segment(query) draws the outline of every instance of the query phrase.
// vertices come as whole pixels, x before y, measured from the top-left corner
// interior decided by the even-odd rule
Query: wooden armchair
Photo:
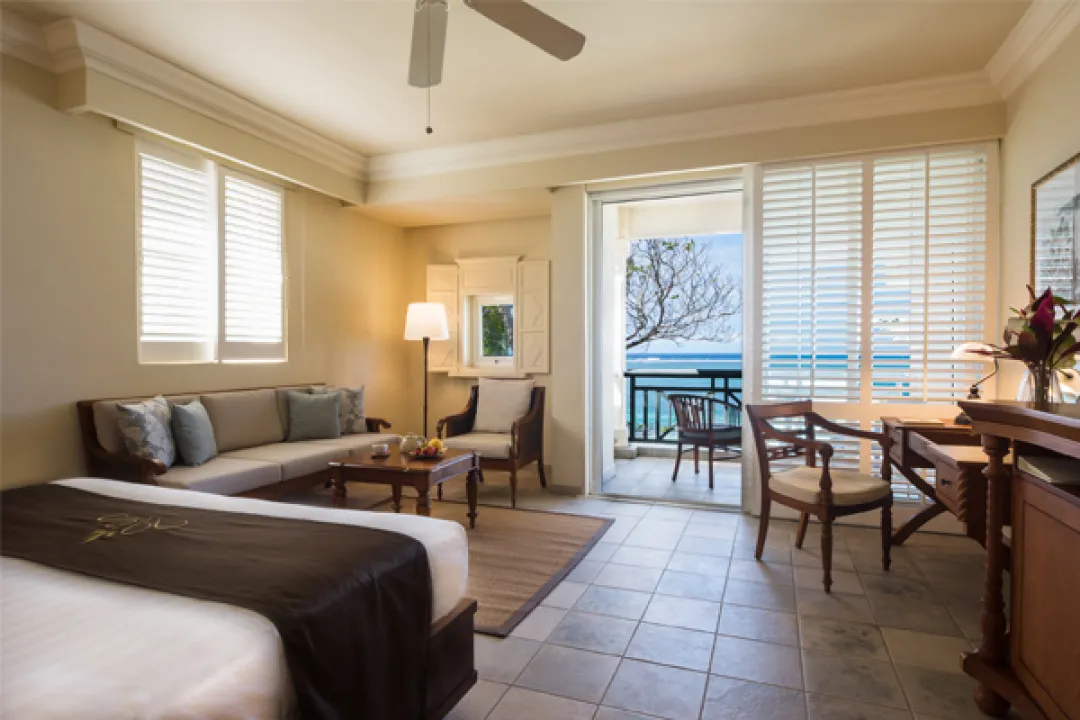
[[[545,387],[533,387],[529,410],[513,423],[508,434],[473,432],[479,393],[479,386],[472,386],[466,407],[461,413],[441,418],[437,425],[437,435],[444,440],[447,447],[474,450],[480,457],[481,483],[484,469],[508,472],[510,476],[511,506],[516,508],[517,474],[518,470],[532,463],[537,463],[541,486],[546,488],[546,478],[543,459],[543,431]],[[441,499],[441,485],[437,491]]]
[[[815,440],[813,431],[818,427],[832,433],[876,441],[881,445],[884,458],[888,458],[892,440],[887,435],[848,428],[829,421],[813,411],[810,400],[788,403],[747,406],[761,473],[761,512],[755,558],[761,559],[767,535],[771,502],[775,501],[801,512],[796,535],[796,548],[802,548],[810,515],[815,515],[822,524],[821,542],[825,592],[830,593],[833,537],[832,523],[835,518],[881,508],[881,540],[883,569],[890,569],[892,489],[890,464],[883,461],[880,478],[855,471],[829,468],[834,451],[830,444]],[[771,469],[770,460],[806,455],[806,466],[777,471]],[[794,432],[777,430],[770,422],[777,420],[793,420],[797,428]],[[816,465],[820,455],[821,467]]]
[[[728,449],[741,444],[742,430],[738,420],[741,414],[741,406],[729,399],[689,394],[670,394],[666,396],[675,410],[678,436],[678,446],[672,482],[676,481],[682,455],[688,450],[694,450],[694,472],[699,472],[700,448],[706,448],[710,491],[714,486],[714,452],[715,448]],[[723,408],[726,422],[717,422],[716,412]]]

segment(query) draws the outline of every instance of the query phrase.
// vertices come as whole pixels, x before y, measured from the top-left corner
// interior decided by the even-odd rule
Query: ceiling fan
[[[485,17],[558,59],[567,61],[580,53],[586,40],[585,36],[522,0],[464,0],[465,4]],[[408,84],[421,88],[433,87],[441,82],[446,38],[449,0],[416,0]]]

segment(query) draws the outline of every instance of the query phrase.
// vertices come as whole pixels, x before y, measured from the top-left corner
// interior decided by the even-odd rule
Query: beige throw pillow
[[[534,386],[534,380],[508,380],[481,378],[479,382],[478,404],[473,428],[473,432],[500,433],[509,433],[513,423],[527,413],[530,407],[532,391]]]

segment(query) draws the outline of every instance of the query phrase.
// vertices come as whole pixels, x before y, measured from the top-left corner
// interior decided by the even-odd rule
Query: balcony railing
[[[714,396],[740,409],[742,405],[742,369],[634,370],[626,371],[627,422],[629,442],[669,443],[674,445],[677,441],[676,419],[671,403],[664,397],[665,393],[688,393]],[[738,409],[727,408],[717,403],[717,416],[713,421],[719,425],[740,425],[741,413]]]

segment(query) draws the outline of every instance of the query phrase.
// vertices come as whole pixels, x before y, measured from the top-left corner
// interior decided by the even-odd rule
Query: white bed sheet
[[[190,599],[91,578],[12,558],[0,557],[0,716],[7,720],[193,720],[268,720],[290,716],[293,699],[281,644],[274,625],[257,613],[226,605]],[[434,618],[442,618],[464,597],[468,570],[467,537],[459,524],[414,516],[331,509],[222,496],[97,479],[71,479],[57,483],[101,494],[141,501],[373,527],[407,534],[424,544],[432,571]]]

